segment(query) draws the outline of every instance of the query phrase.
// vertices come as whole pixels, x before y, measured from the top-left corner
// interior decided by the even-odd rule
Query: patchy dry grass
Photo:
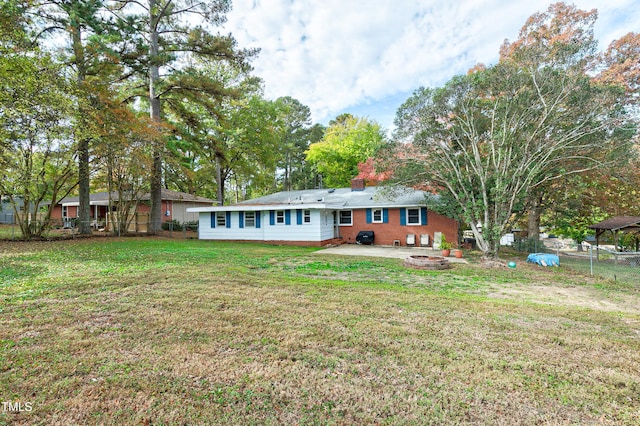
[[[8,240],[21,238],[22,234],[20,228],[16,225],[0,224],[0,239],[6,239]]]
[[[0,243],[0,400],[32,404],[32,410],[18,413],[0,409],[0,424],[414,424],[637,424],[640,414],[640,292],[634,287],[617,287],[582,277],[561,268],[550,270],[520,264],[516,270],[486,270],[473,265],[459,265],[444,273],[403,269],[400,260],[320,256],[312,249],[156,239],[102,239],[47,243]]]

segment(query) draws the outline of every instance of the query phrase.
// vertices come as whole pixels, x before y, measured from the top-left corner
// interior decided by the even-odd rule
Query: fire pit
[[[446,258],[437,256],[425,256],[413,255],[405,258],[404,264],[406,267],[410,267],[415,269],[432,270],[441,270],[450,268],[449,262]]]

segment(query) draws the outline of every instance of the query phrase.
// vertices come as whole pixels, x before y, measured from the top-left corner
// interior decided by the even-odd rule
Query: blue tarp
[[[534,263],[538,264],[542,266],[560,266],[559,256],[555,255],[543,253],[530,253],[527,258],[527,262]]]

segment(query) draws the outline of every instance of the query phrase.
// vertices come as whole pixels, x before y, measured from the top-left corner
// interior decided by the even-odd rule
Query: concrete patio
[[[411,255],[420,256],[441,256],[441,250],[437,250],[427,247],[398,247],[386,246],[366,245],[344,244],[343,245],[332,247],[317,251],[316,254],[326,254],[352,256],[373,257],[379,257],[405,259]],[[466,259],[462,258],[455,258],[453,255],[446,258],[452,263],[468,263]]]

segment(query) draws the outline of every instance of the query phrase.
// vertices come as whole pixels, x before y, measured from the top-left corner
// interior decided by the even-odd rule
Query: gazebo
[[[596,230],[596,245],[599,245],[599,239],[606,231],[610,231],[613,234],[616,247],[618,246],[618,238],[619,232],[635,234],[635,250],[636,252],[640,251],[640,216],[616,216],[590,226],[590,228]]]

